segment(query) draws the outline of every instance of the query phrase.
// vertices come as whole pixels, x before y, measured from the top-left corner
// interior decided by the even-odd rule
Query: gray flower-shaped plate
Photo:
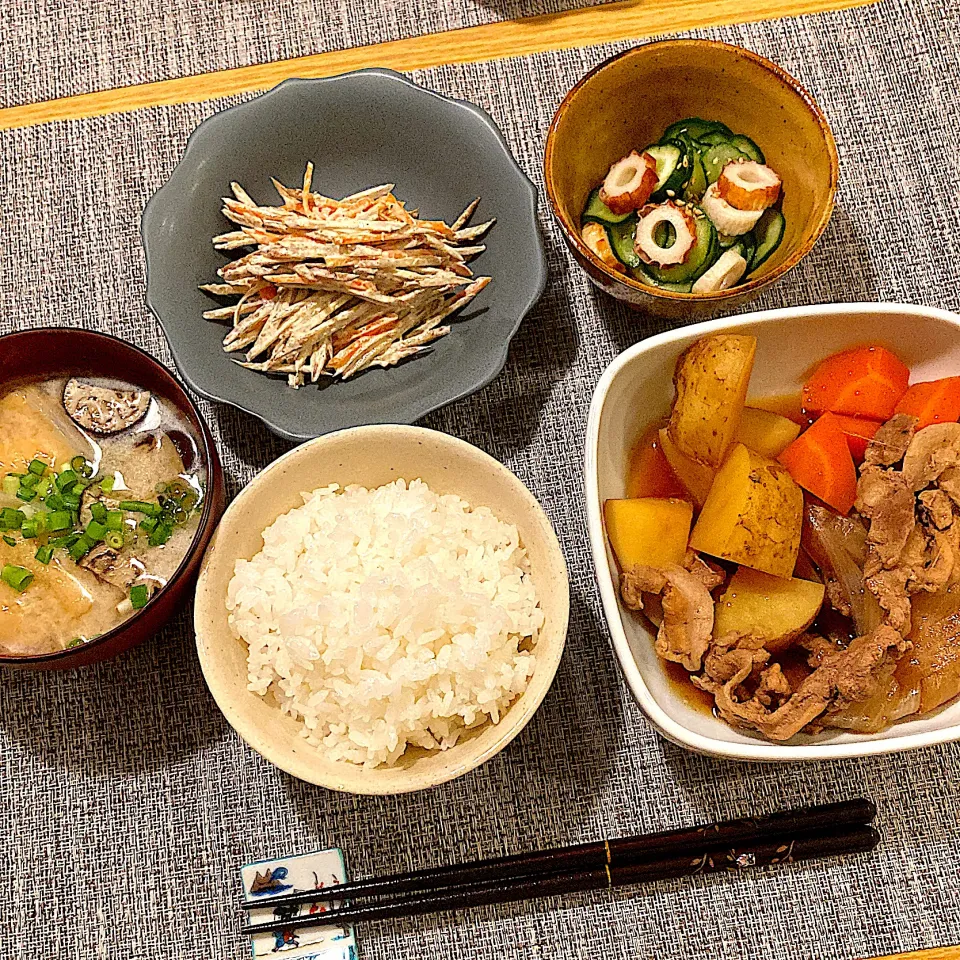
[[[252,413],[283,438],[300,441],[354,425],[391,422],[408,423],[487,384],[503,369],[511,336],[546,287],[546,262],[537,222],[537,191],[513,158],[501,132],[485,112],[469,103],[440,96],[389,70],[370,69],[325,79],[286,81],[264,95],[211,116],[191,134],[183,159],[145,207],[141,228],[147,267],[147,303],[162,326],[181,377],[199,394]],[[211,238],[231,228],[221,213],[221,202],[235,179],[260,203],[280,203],[269,178],[294,186],[301,182],[307,161],[314,162],[313,188],[329,196],[343,196],[382,183],[396,183],[396,194],[424,217],[452,222],[475,196],[483,198],[474,223],[496,216],[497,222],[486,238],[487,250],[470,265],[477,274],[492,276],[493,282],[453,321],[453,330],[425,354],[389,369],[373,369],[344,382],[326,379],[294,391],[285,380],[239,367],[220,346],[228,327],[200,316],[218,304],[197,286],[216,280],[216,271],[230,256],[213,249]]]

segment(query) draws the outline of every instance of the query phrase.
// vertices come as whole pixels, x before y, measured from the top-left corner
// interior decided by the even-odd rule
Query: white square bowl
[[[673,742],[704,754],[743,760],[783,761],[842,758],[888,753],[960,739],[960,701],[923,718],[901,722],[878,734],[833,733],[798,738],[781,745],[738,730],[686,703],[673,689],[654,650],[652,633],[637,615],[621,606],[616,565],[605,536],[602,509],[605,499],[624,497],[630,451],[652,421],[667,414],[673,398],[672,378],[677,357],[691,342],[704,335],[731,332],[756,335],[758,347],[749,396],[753,398],[798,393],[806,373],[816,363],[837,350],[876,342],[892,348],[910,368],[913,381],[960,374],[960,316],[942,310],[899,304],[858,303],[802,307],[747,314],[679,328],[640,342],[615,359],[600,378],[591,403],[586,440],[585,477],[589,532],[597,578],[613,648],[633,696],[661,734]]]

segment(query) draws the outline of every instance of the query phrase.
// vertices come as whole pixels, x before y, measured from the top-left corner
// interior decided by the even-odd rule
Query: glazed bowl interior
[[[680,301],[736,298],[773,280],[804,256],[824,230],[832,211],[838,173],[836,148],[830,128],[816,104],[799,83],[770,61],[735,46],[710,41],[678,40],[642,45],[603,64],[583,79],[570,93],[554,117],[546,152],[546,178],[552,207],[569,241],[613,282]],[[722,121],[736,133],[745,134],[760,146],[767,161],[782,177],[786,231],[780,247],[746,284],[717,294],[670,294],[608,270],[588,249],[579,237],[580,215],[590,191],[602,181],[612,162],[659,139],[671,123],[690,116]]]
[[[618,571],[604,532],[602,509],[605,499],[626,497],[626,479],[631,452],[645,429],[669,412],[673,396],[672,378],[677,358],[689,343],[704,335],[725,332],[753,334],[759,341],[748,399],[798,394],[806,373],[817,362],[836,351],[862,344],[883,344],[894,350],[910,368],[912,379],[920,381],[955,375],[960,371],[960,316],[933,309],[898,305],[854,304],[838,306],[808,307],[752,314],[688,327],[646,340],[620,355],[603,374],[595,393],[589,417],[585,466],[589,531],[598,581],[615,654],[635,699],[665,737],[698,752],[747,760],[823,759],[884,753],[960,739],[960,701],[919,719],[903,721],[875,735],[834,732],[800,737],[781,745],[733,728],[684,698],[668,677],[653,648],[654,635],[643,618],[622,606],[617,589]]]
[[[361,794],[394,794],[427,788],[462,775],[496,754],[518,734],[534,713],[552,683],[564,647],[569,609],[568,581],[564,560],[551,525],[534,497],[514,475],[482,451],[456,438],[423,428],[400,426],[370,426],[338,432],[304,444],[270,465],[231,503],[209,548],[198,583],[195,616],[198,652],[207,684],[229,722],[249,745],[283,770],[303,780],[337,790]],[[262,530],[279,516],[304,503],[300,494],[332,483],[374,487],[400,479],[423,479],[437,494],[457,493],[474,507],[487,506],[502,520],[517,525],[546,620],[536,645],[536,667],[526,690],[513,702],[496,726],[489,723],[469,731],[453,748],[440,752],[409,748],[395,766],[369,769],[349,762],[330,760],[301,736],[302,724],[281,712],[271,696],[263,698],[247,689],[247,648],[227,624],[226,595],[238,558],[250,559],[263,547]]]
[[[164,588],[145,607],[105,633],[76,647],[34,655],[0,655],[0,665],[46,668],[66,668],[83,665],[109,658],[152,635],[177,608],[178,599],[196,570],[222,506],[222,476],[219,458],[208,430],[193,402],[179,383],[160,362],[141,350],[113,336],[74,328],[46,328],[9,334],[0,338],[0,391],[19,384],[63,376],[119,378],[147,390],[171,404],[185,418],[207,477],[207,494],[195,536],[183,560]]]

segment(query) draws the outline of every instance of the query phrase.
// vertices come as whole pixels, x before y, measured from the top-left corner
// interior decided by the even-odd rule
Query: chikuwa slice
[[[745,273],[747,266],[747,261],[741,254],[738,248],[734,247],[724,252],[718,259],[693,285],[692,293],[712,293],[727,289],[738,283]]]
[[[718,192],[718,185],[715,183],[710,186],[705,193],[701,203],[701,207],[714,224],[718,232],[730,236],[739,236],[751,230],[756,224],[763,212],[762,210],[741,210],[734,207],[721,197]]]
[[[608,267],[616,271],[623,272],[624,268],[614,253],[605,227],[596,222],[587,222],[582,229],[582,238],[590,250]]]
[[[620,214],[639,209],[646,204],[657,185],[659,178],[655,159],[645,152],[642,156],[634,151],[614,163],[607,174],[600,190],[600,199],[615,213]]]
[[[662,204],[649,206],[640,211],[634,242],[635,251],[644,263],[661,267],[674,266],[685,262],[696,242],[695,222],[691,212],[670,201]]]
[[[773,205],[779,197],[781,188],[781,180],[778,174],[769,167],[751,160],[736,160],[727,164],[723,169],[717,183],[717,194],[731,206],[742,211],[762,211]]]

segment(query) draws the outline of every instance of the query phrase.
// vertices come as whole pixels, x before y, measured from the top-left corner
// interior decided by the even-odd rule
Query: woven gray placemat
[[[542,958],[715,958],[775,960],[852,958],[960,941],[960,919],[951,904],[960,885],[960,751],[953,745],[885,758],[813,765],[748,765],[708,760],[663,742],[629,698],[608,648],[588,550],[580,491],[584,425],[592,389],[605,365],[625,346],[664,327],[594,293],[575,268],[542,209],[551,273],[549,290],[515,340],[505,372],[486,389],[424,421],[476,444],[509,465],[542,501],[563,543],[571,575],[572,617],[568,648],[554,687],[531,724],[509,749],[469,776],[425,794],[375,800],[334,794],[297,782],[266,763],[237,740],[206,692],[193,650],[188,610],[144,647],[99,668],[66,675],[0,674],[0,803],[6,828],[0,835],[0,957],[208,959],[245,957],[235,909],[238,865],[271,854],[341,844],[354,872],[366,874],[660,828],[862,793],[877,800],[885,843],[873,856],[797,866],[764,874],[667,883],[627,894],[582,896],[360,929],[363,956],[372,960]],[[844,165],[839,207],[823,240],[801,267],[756,305],[761,308],[827,301],[902,300],[960,309],[959,94],[950,73],[960,60],[957,7],[926,10],[923,0],[886,0],[864,10],[709,32],[775,58],[807,85],[833,122]],[[143,305],[143,264],[138,239],[139,210],[174,165],[192,128],[219,104],[170,108],[1,134],[0,330],[67,322],[119,333],[168,361],[162,337]],[[604,48],[423,72],[418,81],[484,105],[499,122],[521,163],[539,183],[543,137],[559,97],[591,66],[619,48]],[[231,492],[287,448],[249,417],[203,403],[223,452]]]
[[[6,40],[0,46],[0,106],[10,106],[124,86],[344,49],[515,18],[551,14],[601,3],[608,0],[445,0],[441,5],[431,0],[106,0],[4,0],[0,14]]]

